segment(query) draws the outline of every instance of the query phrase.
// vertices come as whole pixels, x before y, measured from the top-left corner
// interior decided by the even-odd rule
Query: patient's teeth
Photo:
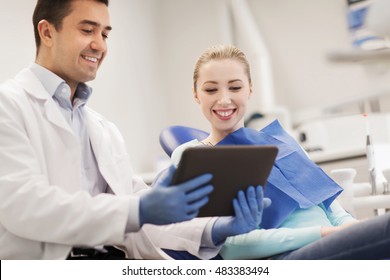
[[[216,111],[217,114],[223,117],[226,117],[232,114],[233,112],[233,110],[230,110],[226,111]]]

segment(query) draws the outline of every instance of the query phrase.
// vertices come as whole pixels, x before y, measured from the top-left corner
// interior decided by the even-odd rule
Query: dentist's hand
[[[227,237],[245,233],[257,229],[262,219],[263,209],[267,207],[271,204],[271,199],[263,197],[263,191],[261,186],[256,187],[250,186],[247,190],[245,195],[244,191],[239,191],[238,198],[233,200],[233,205],[235,213],[235,217],[219,217],[214,224],[212,231],[212,238],[215,245],[219,245],[225,241]]]
[[[208,195],[213,191],[213,187],[209,183],[212,177],[212,174],[205,174],[175,186],[170,186],[175,169],[172,165],[168,171],[155,182],[153,188],[148,192],[141,196],[140,201],[140,224],[141,226],[146,223],[161,225],[185,221],[193,218],[197,216],[200,208],[208,202]]]

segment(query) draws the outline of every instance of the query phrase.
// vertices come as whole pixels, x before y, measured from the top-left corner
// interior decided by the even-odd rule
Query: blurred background
[[[298,139],[311,156],[328,171],[341,161],[343,166],[366,167],[365,148],[366,120],[361,117],[361,113],[369,113],[371,130],[377,142],[385,142],[389,139],[388,122],[390,79],[387,39],[371,32],[362,22],[365,18],[368,6],[375,1],[313,0],[111,0],[110,9],[113,29],[108,40],[109,52],[99,72],[96,80],[90,83],[94,90],[89,106],[101,113],[118,126],[124,136],[135,171],[147,177],[159,170],[167,158],[160,146],[158,139],[161,130],[170,125],[187,125],[208,131],[208,126],[192,96],[192,77],[194,65],[199,55],[207,48],[215,44],[227,43],[236,45],[248,55],[251,64],[254,83],[254,93],[247,118],[260,113],[264,118],[252,120],[249,125],[259,129],[276,118]],[[33,35],[32,16],[35,0],[1,1],[0,23],[3,28],[0,56],[0,81],[11,78],[35,59],[35,45]]]

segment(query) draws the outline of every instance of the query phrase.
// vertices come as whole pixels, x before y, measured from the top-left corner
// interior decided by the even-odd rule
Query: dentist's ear
[[[200,103],[200,99],[199,101],[198,95],[195,89],[193,87],[193,93],[194,99],[199,105]]]
[[[38,30],[41,41],[41,43],[47,46],[52,46],[52,33],[54,30],[54,26],[46,20],[41,20],[38,24],[37,28]]]

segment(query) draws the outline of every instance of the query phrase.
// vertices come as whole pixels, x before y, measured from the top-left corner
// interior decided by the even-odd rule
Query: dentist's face
[[[214,133],[226,135],[235,131],[244,126],[244,118],[248,101],[252,93],[252,87],[250,83],[244,67],[242,63],[233,59],[224,59],[220,60],[212,60],[204,64],[199,70],[199,76],[194,94],[195,99],[200,105],[203,113],[210,123]]]
[[[69,84],[71,88],[77,87],[78,83],[93,80],[96,76],[97,71],[103,60],[107,51],[106,39],[111,28],[110,25],[108,9],[104,4],[94,1],[77,0],[72,2],[72,12],[63,19],[62,26],[58,31],[52,28],[51,39],[50,61],[47,61],[49,69],[65,80]]]

